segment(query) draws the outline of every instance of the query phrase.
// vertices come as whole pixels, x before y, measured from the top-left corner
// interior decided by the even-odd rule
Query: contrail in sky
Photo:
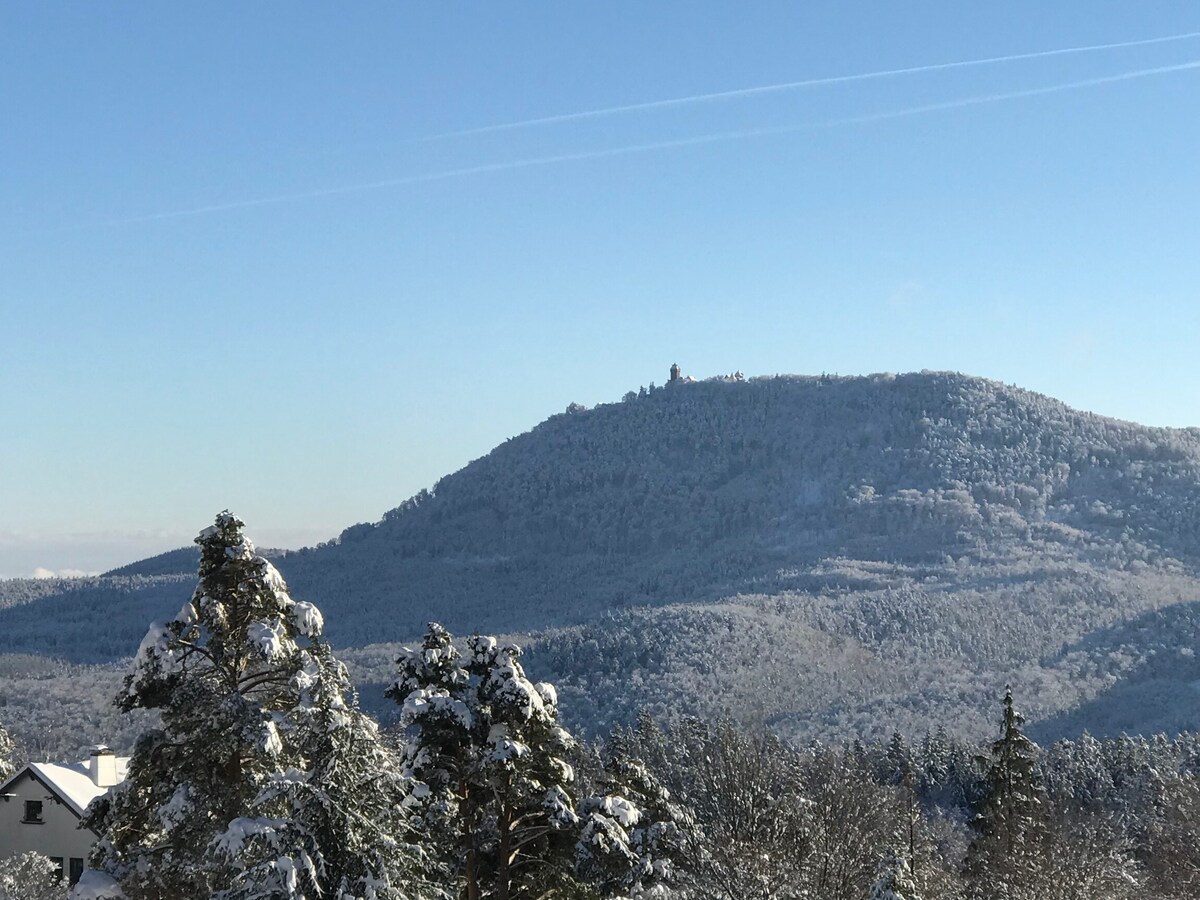
[[[1036,88],[972,96],[954,100],[807,124],[713,133],[687,138],[507,161],[303,192],[279,195],[111,220],[101,224],[112,226],[144,223],[301,201],[439,181],[474,175],[692,146],[875,122],[1016,99],[1040,96],[1165,74],[1200,69],[1200,59],[1179,64],[1132,71]]]
[[[790,91],[806,88],[872,80],[922,73],[1060,56],[1129,48],[1200,38],[1200,31],[1179,34],[1138,40],[1030,52],[978,59],[965,60],[838,76],[823,77],[763,86],[738,89],[554,115],[476,127],[409,139],[407,143],[422,142],[580,120],[612,116],[626,113],[689,105]]]

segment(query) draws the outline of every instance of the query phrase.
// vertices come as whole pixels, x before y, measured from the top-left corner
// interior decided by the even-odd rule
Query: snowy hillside
[[[379,636],[379,622],[362,619],[356,609],[388,610],[386,628],[401,636],[415,633],[434,615],[461,629],[521,630],[586,620],[605,610],[829,586],[827,559],[840,558],[971,568],[1050,553],[1124,571],[1145,565],[1175,571],[1172,559],[1200,561],[1200,432],[1150,429],[1079,412],[1035,394],[959,375],[921,374],[838,379],[775,378],[739,383],[716,381],[658,389],[639,399],[553,417],[368,525],[348,528],[334,545],[286,556],[281,562],[290,579],[337,610],[337,637],[354,644]]]
[[[535,633],[532,659],[562,689],[567,714],[593,726],[628,717],[640,705],[729,713],[765,721],[790,734],[883,730],[940,721],[971,732],[983,728],[999,683],[1019,684],[1030,717],[1056,729],[1178,727],[1200,671],[1191,654],[1200,588],[1200,431],[1148,428],[1077,411],[1041,395],[961,374],[922,373],[854,378],[792,376],[679,384],[553,417],[385,514],[378,523],[352,526],[329,544],[275,557],[295,594],[321,603],[332,641],[346,647],[410,640],[434,619],[459,632]],[[0,586],[0,626],[12,650],[95,664],[133,652],[153,608],[172,611],[191,588],[195,554],[180,550],[101,578],[50,589],[17,582]],[[383,682],[391,648],[361,653],[361,674]],[[1147,705],[1145,682],[1158,683],[1163,703]],[[1114,696],[1133,717],[1096,706]]]

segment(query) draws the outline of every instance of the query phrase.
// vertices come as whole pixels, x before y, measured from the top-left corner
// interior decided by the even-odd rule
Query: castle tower
[[[677,382],[681,376],[681,370],[677,363],[674,363],[670,369],[670,382]]]

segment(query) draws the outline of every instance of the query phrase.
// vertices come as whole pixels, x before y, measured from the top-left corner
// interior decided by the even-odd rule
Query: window
[[[26,800],[24,806],[24,817],[22,821],[25,823],[43,823],[43,801]]]
[[[83,870],[83,858],[70,858],[69,863],[69,882],[72,887],[80,880]]]
[[[60,857],[49,858],[56,868],[56,880],[61,882],[63,874],[63,869],[64,859]]]

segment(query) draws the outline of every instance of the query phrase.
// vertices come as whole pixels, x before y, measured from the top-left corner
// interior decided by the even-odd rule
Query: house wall
[[[77,828],[79,819],[72,809],[57,799],[49,789],[27,772],[7,787],[5,798],[0,798],[0,858],[27,851],[34,851],[63,862],[64,876],[70,875],[70,862],[72,858],[85,860],[97,836],[89,830]],[[35,824],[23,822],[26,800],[42,800],[42,823]]]

